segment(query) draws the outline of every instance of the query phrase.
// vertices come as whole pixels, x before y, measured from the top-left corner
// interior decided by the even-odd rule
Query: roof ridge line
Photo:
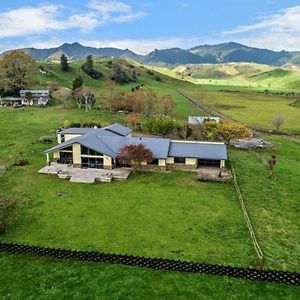
[[[112,148],[108,146],[106,142],[104,142],[101,136],[96,135],[97,138],[101,140],[102,143],[116,155],[118,154],[114,151],[112,150],[114,149],[110,149]]]

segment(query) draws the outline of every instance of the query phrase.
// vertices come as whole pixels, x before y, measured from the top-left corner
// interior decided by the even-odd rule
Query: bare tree
[[[81,109],[83,105],[85,106],[85,110],[86,112],[91,111],[93,106],[95,102],[95,97],[91,90],[87,88],[78,88],[73,91],[73,97],[75,98],[78,108]]]
[[[82,91],[82,96],[84,101],[85,107],[85,111],[87,112],[92,110],[92,106],[94,105],[95,101],[95,97],[89,89],[85,88],[83,88]]]
[[[279,130],[281,126],[285,123],[285,120],[283,116],[279,115],[275,117],[272,121],[272,125],[278,130]]]
[[[63,103],[63,107],[65,110],[67,102],[71,97],[72,93],[71,90],[70,90],[66,88],[62,88],[54,92],[53,93],[53,97],[58,99]]]

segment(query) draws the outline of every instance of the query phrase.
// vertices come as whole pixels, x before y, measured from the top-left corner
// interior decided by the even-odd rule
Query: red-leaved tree
[[[142,144],[129,144],[122,147],[119,152],[118,159],[122,163],[127,165],[131,165],[134,171],[141,169],[142,164],[151,162],[153,158],[152,154],[153,153]]]

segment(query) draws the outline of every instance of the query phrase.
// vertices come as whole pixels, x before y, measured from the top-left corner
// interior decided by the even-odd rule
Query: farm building
[[[143,166],[146,170],[196,169],[203,167],[212,167],[223,168],[227,159],[227,149],[225,143],[210,142],[188,141],[172,140],[164,138],[135,137],[131,135],[132,130],[119,124],[115,124],[102,128],[71,128],[57,132],[58,145],[49,149],[44,152],[47,157],[47,165],[52,161],[61,164],[66,164],[81,168],[113,169],[117,167],[122,167],[122,163],[118,159],[120,150],[123,146],[133,144],[137,145],[142,144],[152,152],[153,161]]]
[[[47,105],[50,99],[50,95],[48,90],[20,90],[21,105],[30,106],[43,106]]]

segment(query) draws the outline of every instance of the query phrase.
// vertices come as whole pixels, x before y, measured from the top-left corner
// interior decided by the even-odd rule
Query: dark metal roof
[[[166,159],[168,156],[170,140],[169,139],[155,138],[150,138],[144,137],[146,138],[134,137],[112,137],[102,136],[101,139],[114,153],[118,154],[123,146],[131,144],[136,144],[134,145],[142,144],[148,149],[151,151],[154,159]]]
[[[104,128],[107,130],[118,134],[121,136],[125,136],[129,135],[132,131],[131,129],[125,126],[121,125],[117,123],[110,125]]]
[[[91,128],[68,128],[66,129],[65,129],[59,132],[59,134],[81,134],[79,135],[91,133],[95,131],[97,129]]]
[[[199,142],[193,142],[175,141],[171,141],[170,146],[169,152],[169,156],[174,157],[186,157],[204,159],[219,160],[223,160],[221,159],[227,160],[227,149],[225,143]]]
[[[109,156],[115,158],[117,157],[122,147],[129,144],[142,144],[151,151],[154,159],[167,159],[167,157],[182,157],[217,160],[227,159],[227,149],[225,143],[200,142],[178,141],[170,141],[169,139],[141,137],[121,136],[119,135],[120,133],[125,134],[132,131],[130,130],[125,130],[123,125],[114,124],[113,127],[115,131],[119,131],[119,133],[114,132],[105,128],[96,129],[86,128],[72,128],[68,131],[62,131],[65,133],[83,134],[79,136],[62,143],[45,151],[44,153],[51,153],[69,146],[76,143],[80,144],[95,151]]]
[[[100,128],[68,128],[63,130],[58,133],[61,134],[77,134],[81,135],[85,134],[94,133],[97,131],[100,136],[100,132],[101,130],[101,135],[106,135],[110,136],[114,135],[121,136],[126,136],[132,132],[133,131],[129,128],[119,124],[115,123],[106,127]]]

